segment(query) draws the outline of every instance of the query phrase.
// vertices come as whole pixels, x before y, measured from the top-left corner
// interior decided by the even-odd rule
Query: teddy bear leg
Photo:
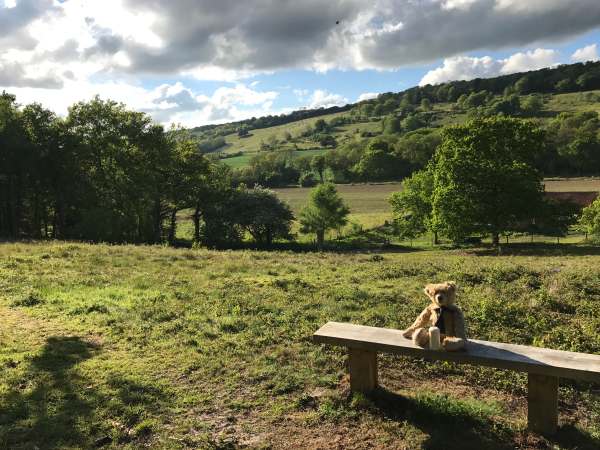
[[[462,350],[465,346],[466,342],[465,339],[454,337],[446,337],[443,341],[442,345],[445,350],[450,351],[457,351]]]
[[[440,329],[437,327],[430,327],[428,331],[429,335],[429,349],[434,350],[440,350],[441,348]]]
[[[413,343],[421,347],[428,347],[429,343],[429,334],[427,329],[423,328],[418,328],[413,332],[412,339]]]

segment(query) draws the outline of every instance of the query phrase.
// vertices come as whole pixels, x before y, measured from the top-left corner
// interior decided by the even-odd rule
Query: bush
[[[315,176],[312,172],[306,172],[301,175],[299,179],[299,183],[301,187],[312,187],[316,186],[318,182]]]

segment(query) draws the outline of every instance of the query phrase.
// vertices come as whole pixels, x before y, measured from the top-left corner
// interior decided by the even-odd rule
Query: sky
[[[89,100],[95,95],[125,103],[128,107],[149,113],[157,122],[188,127],[241,120],[249,117],[284,113],[303,108],[329,107],[371,98],[382,92],[397,92],[416,85],[435,84],[451,80],[488,77],[575,62],[600,60],[600,0],[0,0],[0,89],[15,94],[20,104],[37,102],[63,116],[74,102]]]

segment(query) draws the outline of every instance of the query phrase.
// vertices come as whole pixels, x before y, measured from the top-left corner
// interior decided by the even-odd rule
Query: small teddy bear
[[[454,304],[457,286],[454,282],[426,285],[424,291],[433,303],[426,307],[411,326],[402,332],[405,338],[412,338],[413,343],[419,346],[437,350],[441,347],[448,351],[455,351],[463,349],[466,343],[466,337],[463,313],[459,307]]]

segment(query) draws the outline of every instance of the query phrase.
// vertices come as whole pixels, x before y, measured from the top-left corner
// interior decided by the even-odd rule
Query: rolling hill
[[[508,75],[493,78],[451,82],[433,86],[414,87],[398,93],[384,93],[374,99],[344,106],[325,109],[295,111],[287,115],[261,117],[238,122],[198,127],[191,130],[201,141],[217,140],[217,144],[210,146],[212,154],[234,168],[245,167],[254,155],[270,151],[281,151],[292,152],[293,156],[310,156],[327,152],[331,147],[340,146],[357,139],[376,136],[384,131],[384,120],[404,120],[408,117],[418,118],[408,128],[403,124],[392,132],[400,135],[423,128],[436,129],[450,124],[461,123],[474,115],[496,113],[526,117],[544,124],[560,114],[592,111],[598,113],[600,109],[600,63],[588,62]],[[315,123],[323,121],[329,125],[326,132],[336,140],[335,145],[324,145],[318,140],[322,133],[314,133]]]

